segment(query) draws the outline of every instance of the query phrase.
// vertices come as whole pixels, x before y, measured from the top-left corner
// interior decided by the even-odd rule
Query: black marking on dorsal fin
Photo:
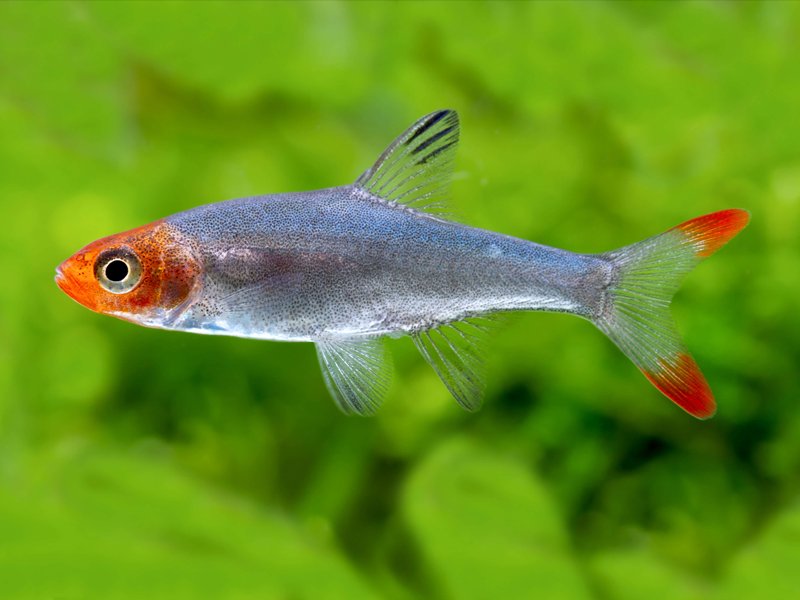
[[[456,143],[456,141],[452,141],[433,150],[429,154],[418,160],[416,164],[425,164],[433,159],[440,153],[445,151],[449,148]]]
[[[447,110],[441,110],[420,119],[417,123],[418,125],[422,121],[421,125],[417,128],[404,144],[408,145],[430,128],[433,125],[442,119],[451,111]],[[413,125],[411,129],[414,129]]]
[[[359,177],[356,186],[374,196],[391,203],[409,205],[419,209],[439,205],[446,194],[452,172],[453,161],[459,137],[459,121],[457,113],[452,110],[440,110],[421,118],[402,134],[383,152],[374,165]]]

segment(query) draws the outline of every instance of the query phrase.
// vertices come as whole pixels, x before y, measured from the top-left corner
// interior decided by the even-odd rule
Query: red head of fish
[[[161,318],[186,301],[199,281],[200,265],[190,244],[166,222],[162,220],[125,232],[106,237],[89,244],[64,261],[56,270],[56,284],[75,301],[94,311],[143,324],[154,324],[153,319]]]

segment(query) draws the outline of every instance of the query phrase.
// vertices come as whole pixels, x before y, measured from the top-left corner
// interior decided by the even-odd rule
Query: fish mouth
[[[80,298],[84,295],[81,294],[80,285],[75,280],[65,273],[63,269],[64,265],[63,263],[55,268],[55,275],[54,279],[56,284],[64,293],[77,302],[88,307],[88,304]]]
[[[62,270],[62,265],[58,265],[55,270],[55,275],[54,279],[59,288],[66,293],[68,293],[67,289],[68,281]]]
[[[54,280],[59,289],[75,302],[95,312],[102,312],[103,305],[100,301],[100,289],[94,289],[91,281],[86,278],[85,269],[82,269],[80,262],[76,262],[75,258],[71,257],[56,267],[55,272]]]

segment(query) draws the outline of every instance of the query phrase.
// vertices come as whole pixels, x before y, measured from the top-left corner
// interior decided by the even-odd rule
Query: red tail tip
[[[676,228],[684,233],[695,247],[697,256],[705,258],[714,253],[743,229],[748,224],[750,216],[748,211],[740,209],[727,209],[695,218],[680,224]]]
[[[643,370],[644,374],[656,388],[690,414],[700,419],[708,419],[716,413],[716,404],[710,388],[698,366],[691,356],[686,353],[681,353],[676,357],[674,362],[659,360],[659,370],[652,372]]]

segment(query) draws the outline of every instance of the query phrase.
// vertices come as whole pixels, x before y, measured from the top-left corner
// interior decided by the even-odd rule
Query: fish
[[[319,190],[252,196],[204,205],[90,243],[57,266],[55,280],[62,291],[88,309],[144,326],[168,330],[314,344],[325,384],[341,410],[348,414],[373,415],[387,395],[393,372],[385,338],[409,336],[460,406],[472,412],[482,405],[486,375],[486,341],[497,315],[512,311],[565,312],[588,320],[613,341],[656,388],[687,413],[704,420],[716,412],[716,402],[705,377],[680,338],[670,313],[671,301],[685,275],[739,233],[749,223],[749,211],[730,208],[692,219],[643,241],[600,254],[575,253],[459,223],[443,214],[460,134],[458,112],[444,108],[424,116],[403,132],[353,184]]]

